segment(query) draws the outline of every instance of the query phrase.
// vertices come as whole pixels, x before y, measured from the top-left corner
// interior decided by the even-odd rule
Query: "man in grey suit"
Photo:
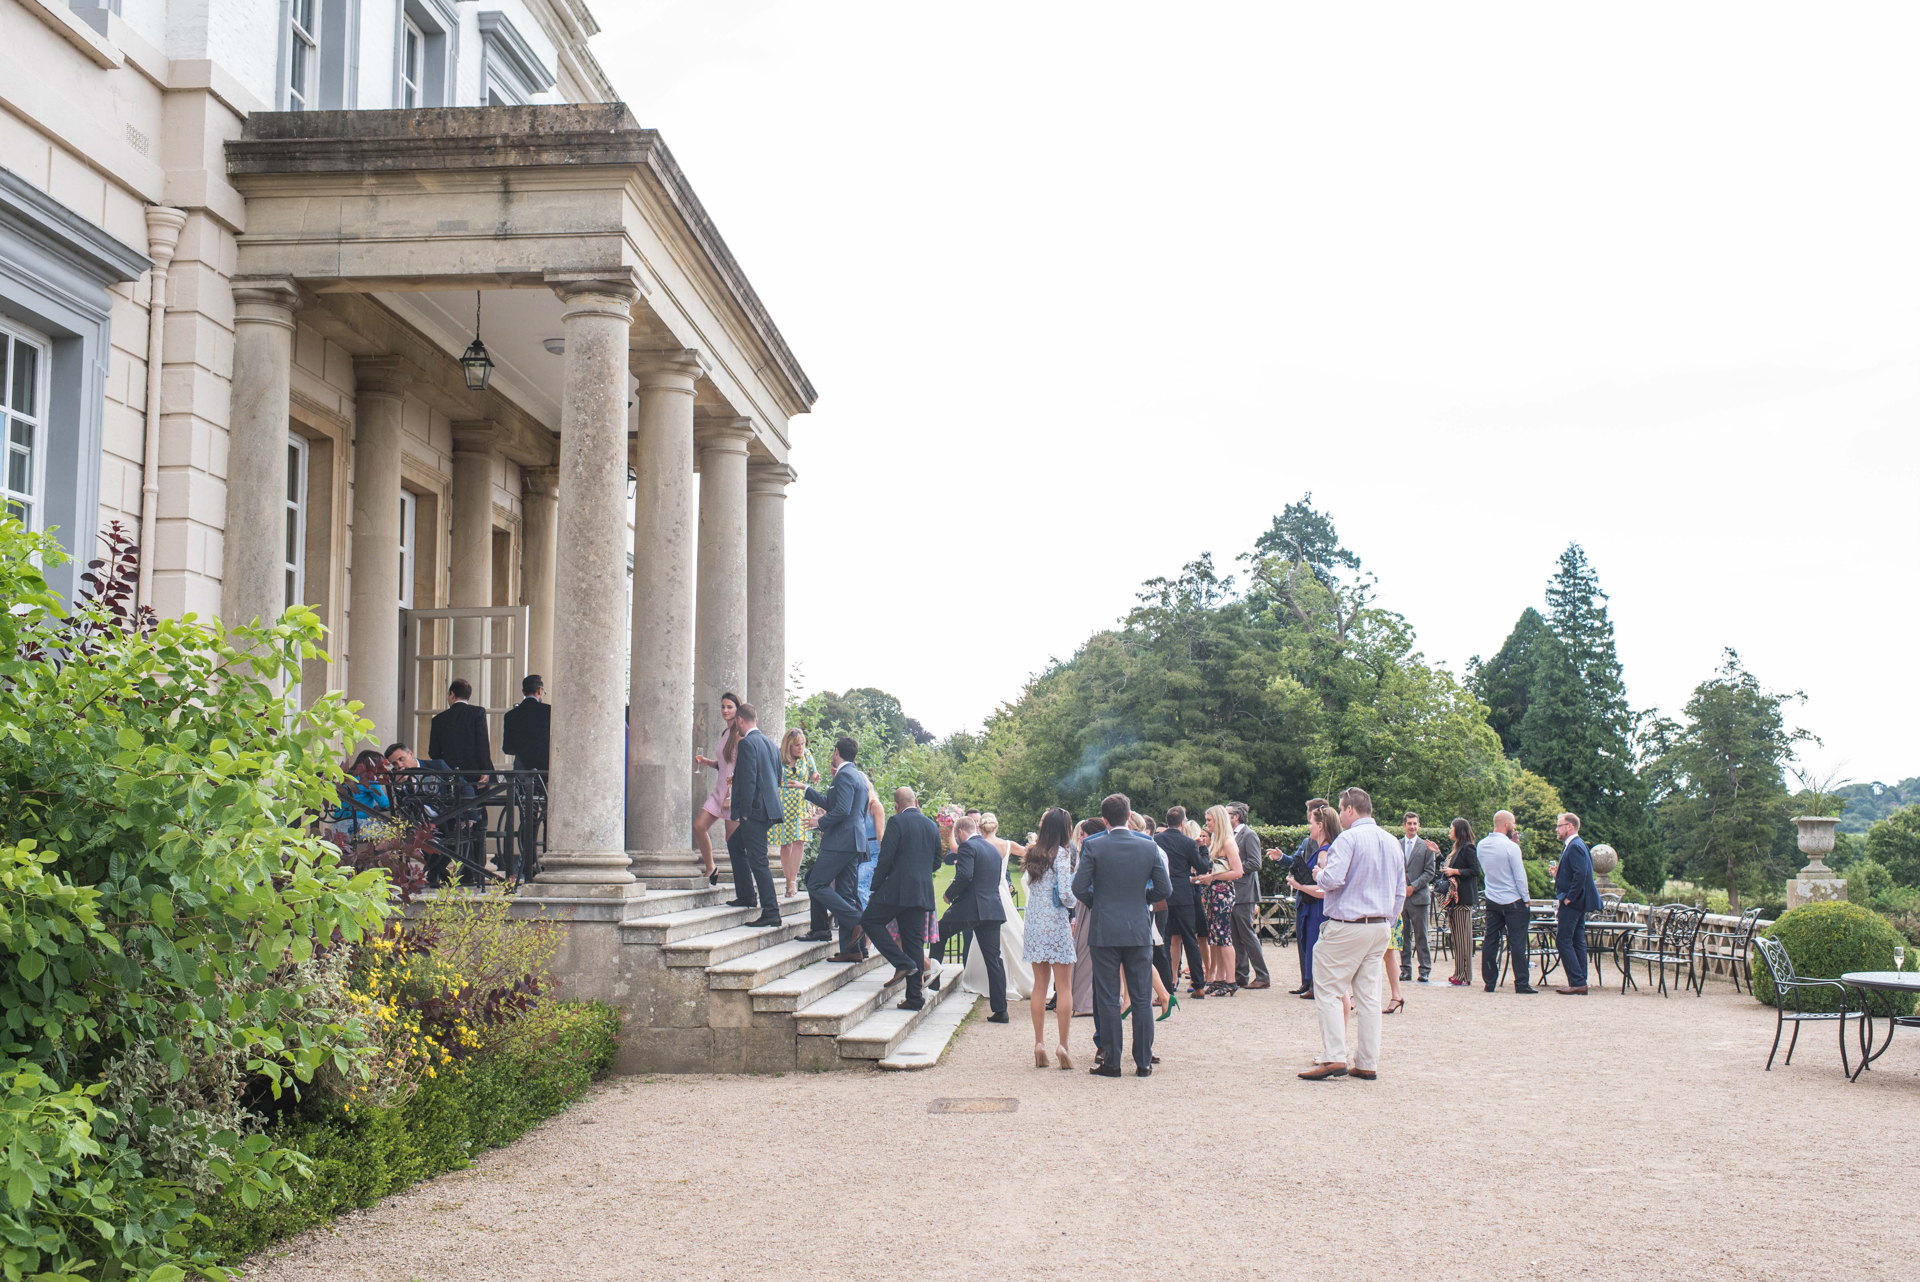
[[[978,818],[969,813],[955,823],[954,875],[945,896],[953,906],[950,916],[954,925],[972,931],[972,947],[980,951],[988,976],[990,1015],[987,1022],[1009,1023],[1005,969],[999,934],[1007,915],[999,892],[1004,865],[998,848],[978,835]]]
[[[811,897],[826,907],[839,925],[841,951],[826,960],[844,962],[860,960],[863,932],[860,922],[862,913],[857,894],[857,870],[869,850],[864,821],[870,793],[869,779],[855,767],[858,743],[849,736],[841,736],[836,742],[831,761],[834,773],[826,795],[809,786],[804,797],[823,811],[814,824],[821,833],[820,847],[806,884]]]
[[[1241,988],[1266,989],[1271,987],[1270,975],[1258,934],[1257,917],[1260,889],[1259,872],[1262,862],[1261,843],[1248,823],[1250,812],[1245,802],[1232,802],[1227,806],[1234,826],[1233,833],[1244,873],[1235,884],[1235,897],[1230,923],[1230,931],[1235,953],[1236,985]]]
[[[1404,945],[1399,960],[1399,977],[1403,982],[1412,979],[1413,954],[1418,953],[1419,983],[1430,983],[1431,957],[1428,930],[1431,885],[1435,877],[1437,845],[1421,836],[1421,821],[1417,812],[1407,811],[1403,819],[1403,835],[1401,839],[1409,895],[1402,911]]]
[[[1127,795],[1113,794],[1102,802],[1101,813],[1110,830],[1086,840],[1072,887],[1074,896],[1092,912],[1089,940],[1092,952],[1097,1061],[1090,1073],[1107,1077],[1121,1077],[1122,1030],[1118,994],[1120,976],[1124,972],[1132,1003],[1133,1049],[1137,1077],[1151,1076],[1154,1025],[1151,914],[1148,906],[1167,899],[1172,889],[1167,867],[1152,839],[1127,828],[1132,806]]]
[[[737,742],[730,817],[738,822],[727,843],[737,897],[728,906],[761,908],[760,916],[746,925],[756,928],[778,928],[783,924],[768,860],[768,842],[771,826],[782,819],[777,748],[757,728],[757,712],[749,703],[737,705],[736,720],[744,735]]]

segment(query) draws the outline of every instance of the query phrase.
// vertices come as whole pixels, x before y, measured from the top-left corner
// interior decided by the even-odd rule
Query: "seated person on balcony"
[[[386,789],[376,781],[389,767],[382,755],[371,750],[364,750],[346,767],[347,777],[338,787],[341,803],[334,815],[330,828],[333,833],[350,841],[357,838],[362,822],[385,816],[390,804]]]
[[[544,690],[542,676],[530,673],[522,680],[523,700],[504,715],[502,753],[512,758],[515,771],[547,771],[549,766],[551,707],[543,702]]]

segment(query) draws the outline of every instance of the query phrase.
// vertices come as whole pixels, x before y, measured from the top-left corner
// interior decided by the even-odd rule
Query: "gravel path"
[[[982,1273],[990,1278],[1253,1277],[1797,1278],[1889,1275],[1920,1255],[1914,1184],[1920,1165],[1920,1034],[1910,1029],[1857,1085],[1843,1080],[1831,1026],[1808,1026],[1792,1068],[1763,1073],[1772,1013],[1717,984],[1704,997],[1598,994],[1582,999],[1409,985],[1407,1010],[1388,1018],[1379,1081],[1299,1082],[1318,1040],[1311,1004],[1284,994],[1295,980],[1290,949],[1275,990],[1185,1005],[1160,1027],[1161,1069],[1148,1081],[1034,1069],[1023,1008],[1009,1027],[970,1021],[941,1065],[927,1072],[614,1079],[519,1143],[260,1256],[248,1275],[271,1282],[883,1278]],[[935,1097],[1017,1097],[1017,1113],[928,1115]],[[1091,1019],[1074,1020],[1075,1050],[1091,1054]]]

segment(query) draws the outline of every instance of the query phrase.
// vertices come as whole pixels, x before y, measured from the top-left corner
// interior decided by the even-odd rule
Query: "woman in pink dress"
[[[694,760],[696,767],[715,768],[718,773],[713,789],[694,817],[693,832],[694,841],[710,885],[717,883],[718,878],[709,830],[715,819],[723,820],[723,834],[730,835],[736,824],[729,818],[731,783],[734,769],[737,732],[736,718],[739,699],[729,691],[721,696],[720,711],[725,726],[716,742],[713,758],[696,755]]]

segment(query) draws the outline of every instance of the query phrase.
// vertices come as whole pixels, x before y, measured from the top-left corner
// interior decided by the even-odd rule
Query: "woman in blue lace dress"
[[[1046,1007],[1050,986],[1054,991],[1058,1039],[1057,1057],[1060,1069],[1073,1068],[1068,1048],[1070,1026],[1074,1008],[1072,974],[1076,956],[1075,937],[1069,914],[1075,902],[1071,889],[1072,867],[1069,845],[1072,834],[1072,816],[1062,808],[1048,809],[1040,823],[1036,840],[1024,853],[1026,902],[1022,957],[1033,969],[1029,1003],[1036,1042],[1034,1052],[1036,1068],[1050,1066],[1044,1039]]]

